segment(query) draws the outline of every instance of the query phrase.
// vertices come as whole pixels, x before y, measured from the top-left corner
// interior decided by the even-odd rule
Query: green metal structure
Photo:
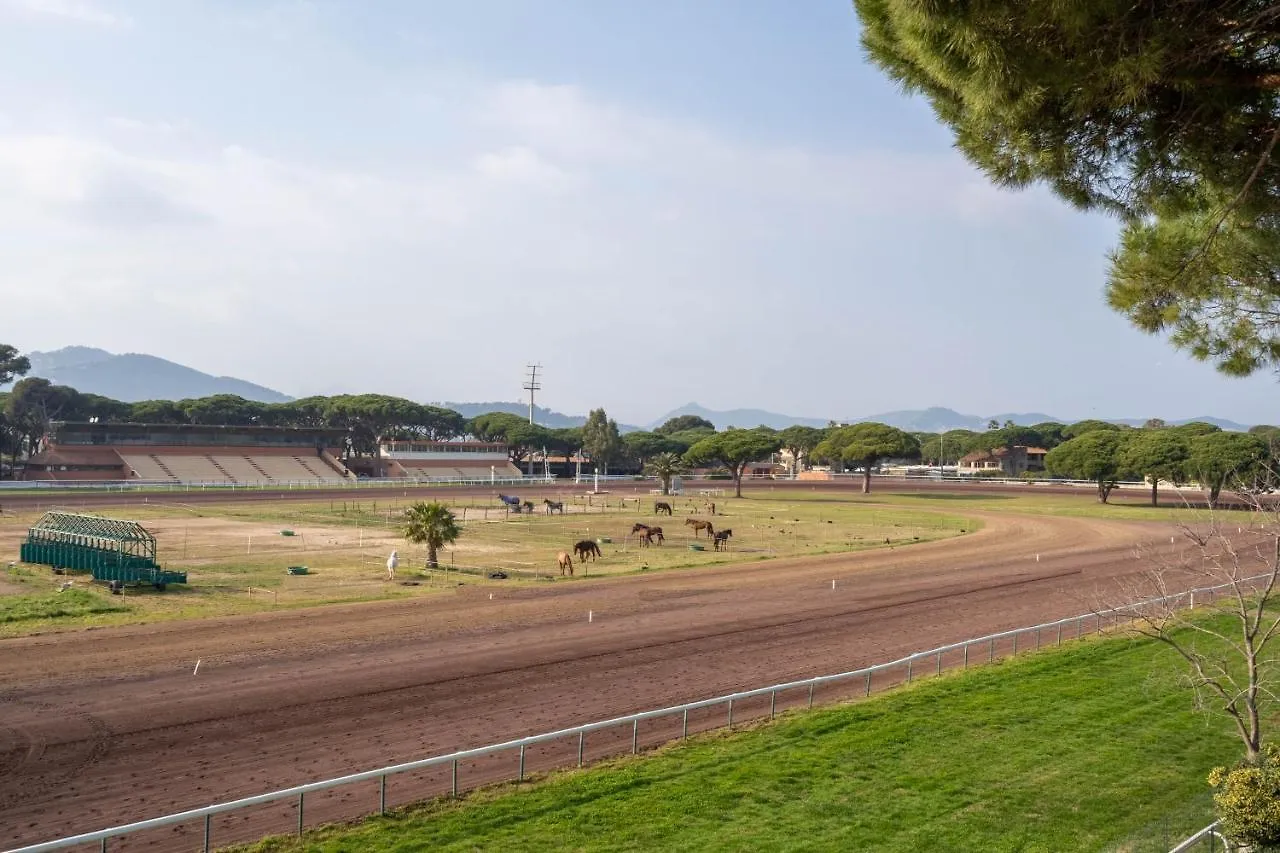
[[[162,570],[156,560],[156,538],[137,522],[112,519],[98,516],[57,511],[49,511],[29,530],[28,539],[19,549],[22,562],[48,565],[59,569],[91,572],[94,580],[125,583],[149,583],[162,590],[167,583],[186,583],[186,573]]]

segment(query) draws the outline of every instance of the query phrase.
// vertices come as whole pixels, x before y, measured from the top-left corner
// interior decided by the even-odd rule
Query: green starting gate
[[[48,565],[58,569],[90,572],[95,580],[128,583],[149,583],[161,588],[168,583],[186,583],[186,573],[163,571],[156,560],[156,539],[137,522],[112,519],[93,515],[49,511],[29,530],[28,539],[19,549],[22,562]]]

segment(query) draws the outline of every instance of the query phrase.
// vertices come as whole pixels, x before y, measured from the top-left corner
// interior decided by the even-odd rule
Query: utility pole
[[[526,381],[522,387],[529,392],[529,413],[528,417],[530,425],[534,425],[535,392],[541,389],[541,385],[538,379],[538,371],[542,368],[542,364],[527,364],[528,371]],[[533,451],[530,449],[528,461],[528,476],[533,477]]]
[[[528,417],[530,425],[534,424],[535,391],[541,390],[541,385],[538,379],[538,371],[542,368],[542,364],[529,364],[527,367],[527,376],[525,384],[521,387],[529,392],[529,413]]]

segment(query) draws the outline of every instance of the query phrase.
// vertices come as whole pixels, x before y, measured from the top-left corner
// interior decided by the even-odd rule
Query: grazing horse
[[[548,515],[558,512],[562,514],[564,513],[564,505],[562,501],[553,501],[544,498],[543,502],[545,506]]]
[[[587,556],[591,556],[593,562],[597,556],[601,556],[601,552],[596,542],[589,540],[582,540],[575,544],[572,550],[578,558],[580,562],[585,562]]]
[[[573,568],[573,564],[571,556],[565,552],[559,552],[556,557],[561,576],[564,576],[567,569],[568,575],[572,577],[574,573]]]
[[[631,530],[631,534],[639,534],[639,541],[642,548],[652,544],[655,537],[660,545],[665,541],[663,532],[661,527],[651,527],[642,523],[636,523]]]
[[[715,536],[715,531],[711,522],[701,520],[693,518],[686,518],[685,525],[694,527],[695,539],[701,531],[706,530],[709,536]]]
[[[654,506],[654,515],[665,514],[669,516],[673,515],[673,510],[671,506],[668,502],[655,501]]]
[[[727,550],[727,539],[732,536],[732,529],[725,529],[720,531],[715,532],[713,537],[714,545],[714,550]]]

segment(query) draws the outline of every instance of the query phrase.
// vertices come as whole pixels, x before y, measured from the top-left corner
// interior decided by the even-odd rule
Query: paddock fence
[[[1220,592],[1268,577],[1260,574],[1240,581],[1142,600],[1115,608],[969,639],[856,670],[781,683],[623,716],[356,773],[12,849],[6,853],[42,853],[92,845],[100,851],[123,849],[108,842],[169,829],[163,836],[148,835],[145,849],[213,849],[215,837],[220,844],[244,843],[281,832],[305,833],[306,827],[386,813],[389,809],[441,796],[458,797],[463,791],[502,782],[523,782],[533,774],[586,764],[687,738],[691,734],[774,718],[777,713],[853,699],[942,673],[943,669],[967,668],[1115,628],[1135,619],[1143,609],[1154,605],[1191,608],[1216,599]],[[1212,826],[1185,842],[1176,851],[1210,849],[1185,844],[1213,843]],[[258,809],[253,819],[215,822],[215,818]],[[398,776],[412,781],[393,796],[391,781]],[[322,796],[338,789],[349,789],[342,799]],[[357,801],[349,788],[365,785]]]
[[[1231,853],[1239,848],[1231,844],[1219,830],[1219,823],[1215,821],[1186,839],[1170,850],[1169,853]]]

